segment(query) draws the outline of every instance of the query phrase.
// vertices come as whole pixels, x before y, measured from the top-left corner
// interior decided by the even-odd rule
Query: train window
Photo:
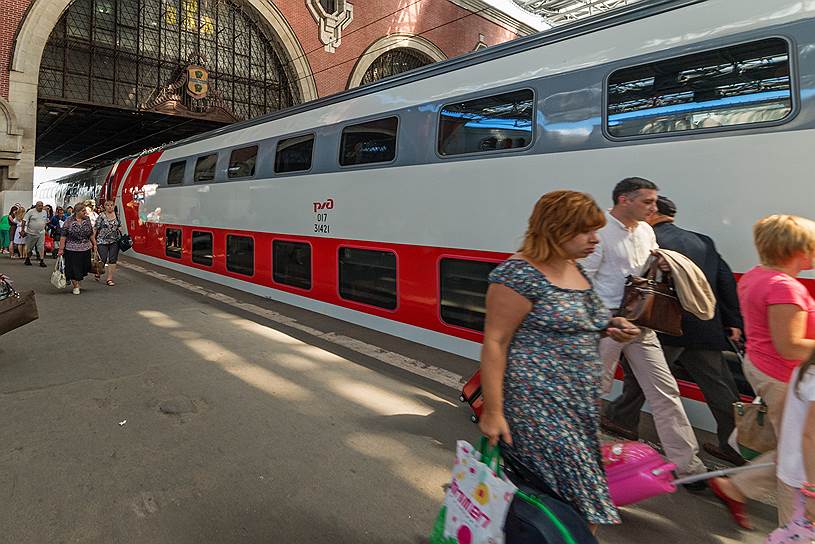
[[[612,73],[608,82],[607,130],[612,137],[623,137],[660,134],[777,121],[788,116],[793,110],[788,43],[778,37],[759,41],[675,58],[623,69]]]
[[[344,166],[356,165],[391,161],[395,158],[398,126],[398,117],[391,117],[385,119],[370,121],[345,127],[342,132],[340,164]]]
[[[488,287],[488,276],[498,263],[446,258],[440,261],[440,311],[442,320],[446,323],[483,332],[485,315],[486,292]]]
[[[213,264],[213,237],[211,233],[199,231],[192,231],[192,253],[191,257],[193,262],[201,265],[210,266]]]
[[[179,185],[183,183],[184,176],[186,167],[186,161],[179,161],[171,164],[168,172],[167,183],[169,185]]]
[[[440,112],[438,139],[438,153],[445,156],[524,148],[532,144],[533,134],[534,95],[533,90],[525,89],[487,97],[445,105]]]
[[[339,251],[339,268],[340,296],[345,299],[392,310],[397,307],[397,285],[396,256],[393,252],[341,247]]]
[[[281,140],[278,142],[276,151],[274,173],[284,173],[291,172],[306,171],[311,169],[313,148],[314,146],[314,135],[305,135]]]
[[[258,150],[258,146],[252,146],[233,150],[230,155],[230,159],[228,171],[228,178],[250,177],[254,175],[255,171],[255,167]]]
[[[311,289],[311,245],[304,243],[276,240],[273,243],[273,277],[275,282],[304,289]]]
[[[251,237],[231,235],[227,235],[226,246],[226,265],[228,270],[237,273],[250,276],[254,274],[254,241]]]
[[[182,233],[181,229],[171,229],[169,228],[165,230],[165,252],[166,256],[180,259],[182,256]]]
[[[208,182],[214,180],[215,176],[215,172],[218,155],[216,154],[210,154],[210,155],[199,157],[196,162],[194,174],[194,182]]]

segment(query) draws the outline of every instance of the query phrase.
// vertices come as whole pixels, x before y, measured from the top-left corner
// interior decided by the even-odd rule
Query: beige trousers
[[[745,357],[743,367],[745,376],[757,395],[761,396],[767,406],[767,415],[777,435],[780,428],[787,390],[787,384],[765,374],[755,367],[751,361]],[[773,500],[776,496],[777,487],[776,470],[774,466],[740,473],[732,476],[731,480],[744,495],[753,499],[765,502]],[[759,456],[751,462],[755,464],[770,462],[776,462],[776,451],[772,450]]]
[[[616,368],[620,355],[624,353],[651,409],[659,438],[668,459],[677,466],[676,470],[679,477],[706,472],[706,467],[698,456],[699,446],[690,423],[684,410],[676,381],[669,368],[656,334],[653,330],[643,329],[641,336],[625,345],[608,338],[601,339],[599,348],[604,367],[603,381],[602,385],[604,393],[610,392]]]

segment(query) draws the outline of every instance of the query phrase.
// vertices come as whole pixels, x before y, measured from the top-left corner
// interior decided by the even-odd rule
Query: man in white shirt
[[[26,244],[29,252],[26,256],[25,265],[31,266],[31,256],[36,249],[40,261],[39,266],[46,267],[44,260],[45,227],[48,221],[47,213],[44,209],[43,202],[38,201],[33,208],[29,209],[24,216],[22,226],[27,238]]]
[[[630,275],[642,275],[644,267],[653,250],[658,248],[653,228],[644,220],[656,211],[657,186],[648,180],[634,177],[621,180],[613,190],[614,207],[607,213],[607,224],[597,232],[600,242],[593,254],[581,261],[596,291],[608,309],[615,311],[621,306],[626,278]],[[644,394],[651,407],[656,428],[667,457],[677,466],[677,473],[682,476],[706,472],[706,467],[698,457],[699,446],[684,410],[676,381],[670,371],[655,331],[641,327],[643,331],[638,338],[626,344],[621,344],[609,338],[600,341],[600,355],[604,364],[603,389],[607,394],[611,389],[615,370],[621,354],[625,355]]]

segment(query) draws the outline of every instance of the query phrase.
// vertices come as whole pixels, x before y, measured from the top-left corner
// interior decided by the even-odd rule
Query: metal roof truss
[[[514,0],[516,4],[533,13],[543,16],[547,21],[554,25],[572,21],[598,14],[609,10],[626,6],[642,0]]]

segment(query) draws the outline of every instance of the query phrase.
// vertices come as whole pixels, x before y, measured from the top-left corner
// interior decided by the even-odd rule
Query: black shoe
[[[727,449],[717,446],[711,443],[704,443],[703,446],[704,451],[713,456],[733,464],[736,466],[743,466],[747,461],[743,458],[734,450],[728,446]]]
[[[32,264],[30,260],[30,258],[26,258],[25,262],[23,263],[27,266],[32,266]]]
[[[692,493],[701,493],[705,491],[708,487],[707,481],[698,481],[681,485],[688,491]]]
[[[39,266],[44,268],[47,267],[47,266],[43,260],[42,260],[39,262]]]
[[[638,432],[627,428],[617,424],[610,419],[602,415],[601,420],[601,428],[608,433],[614,435],[624,438],[631,441],[638,441],[639,439]]]

